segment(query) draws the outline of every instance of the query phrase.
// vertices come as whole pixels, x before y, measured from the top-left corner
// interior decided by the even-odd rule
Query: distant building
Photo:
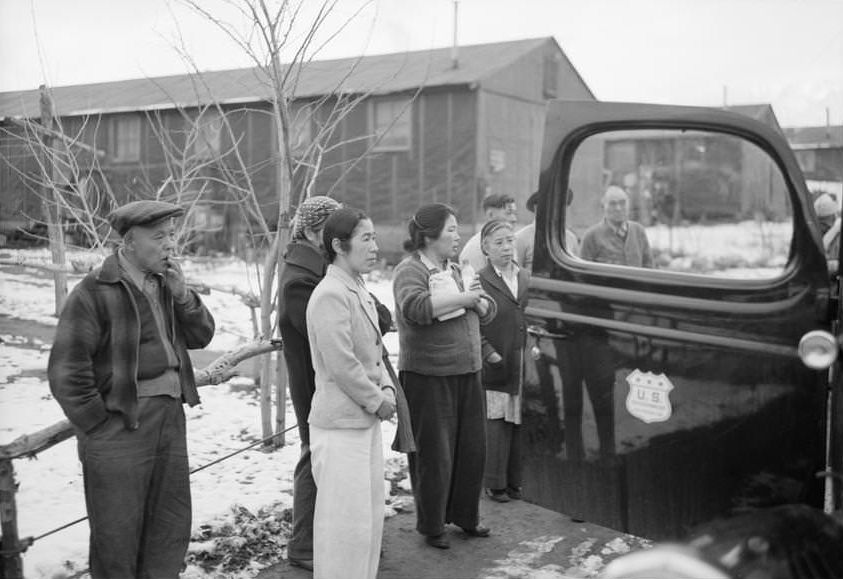
[[[477,223],[479,202],[487,192],[505,192],[516,196],[520,209],[537,185],[546,100],[550,99],[593,100],[594,96],[552,36],[544,38],[459,47],[454,60],[451,48],[306,63],[301,70],[293,99],[291,136],[295,147],[305,147],[320,128],[321,116],[337,95],[366,95],[341,122],[329,141],[312,194],[329,194],[347,204],[367,210],[384,233],[394,232],[392,243],[399,245],[406,221],[419,205],[437,200],[456,206],[462,223]],[[118,200],[129,197],[131,191],[154,191],[165,183],[169,171],[156,127],[165,127],[170,139],[184,147],[185,128],[203,109],[201,137],[194,144],[194,154],[211,157],[229,149],[234,138],[259,194],[261,211],[271,222],[278,213],[274,163],[275,127],[267,113],[271,108],[266,82],[255,68],[202,73],[201,78],[185,75],[52,88],[55,109],[66,133],[103,152],[96,178],[107,178]],[[38,90],[0,94],[0,146],[0,154],[10,162],[0,164],[0,220],[19,222],[26,215],[38,215],[38,202],[8,163],[25,172],[35,170],[34,160],[9,133],[21,130],[13,120],[40,118]],[[233,224],[238,210],[220,203],[210,206],[209,222]],[[210,104],[217,103],[230,119],[233,135],[220,129],[219,113]],[[213,199],[224,199],[211,177],[206,183]]]
[[[786,128],[784,132],[801,168],[810,190],[817,192],[822,191],[836,194],[839,204],[843,195],[843,125],[835,126],[809,127],[798,127]]]

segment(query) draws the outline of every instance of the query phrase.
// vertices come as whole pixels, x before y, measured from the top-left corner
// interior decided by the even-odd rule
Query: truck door
[[[528,316],[531,325],[524,384],[525,494],[529,500],[581,519],[655,539],[679,538],[693,526],[719,517],[776,504],[805,503],[822,507],[829,370],[808,368],[798,355],[800,340],[812,330],[830,331],[837,309],[810,197],[789,147],[778,131],[748,118],[720,110],[631,104],[553,101],[548,108],[536,220],[536,234]],[[836,345],[824,343],[814,354],[836,356]]]

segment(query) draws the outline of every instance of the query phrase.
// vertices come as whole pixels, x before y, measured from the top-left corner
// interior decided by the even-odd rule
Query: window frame
[[[313,128],[314,124],[313,116],[316,109],[311,103],[306,103],[297,107],[294,114],[290,118],[290,125],[289,129],[290,137],[290,149],[294,156],[303,156],[313,142],[314,136]],[[298,143],[300,136],[303,136],[303,142]]]
[[[122,163],[137,162],[141,160],[141,144],[142,140],[141,135],[142,128],[140,115],[135,114],[121,114],[114,117],[112,125],[110,144],[110,152],[113,161]]]
[[[372,152],[408,152],[412,150],[413,136],[413,119],[414,99],[401,96],[388,96],[371,99],[370,132],[374,141],[372,147]],[[406,126],[406,144],[395,144],[390,141],[390,137],[394,137],[395,130]],[[379,124],[378,111],[379,107],[386,105],[392,107],[390,111],[390,119],[388,123]]]
[[[675,293],[676,288],[704,288],[708,290],[729,289],[760,290],[785,285],[798,274],[803,259],[798,248],[799,242],[797,228],[798,221],[795,211],[794,187],[784,163],[775,150],[766,143],[757,140],[754,135],[735,130],[730,127],[713,125],[693,126],[683,125],[679,122],[629,123],[606,124],[589,130],[573,134],[558,146],[555,154],[557,171],[550,187],[550,210],[545,218],[546,238],[549,242],[546,249],[552,262],[562,265],[565,269],[602,280],[621,279],[632,279],[661,288],[669,293]],[[791,213],[790,217],[793,228],[787,260],[775,276],[754,278],[749,277],[741,278],[687,272],[616,265],[586,260],[570,252],[565,238],[569,208],[566,204],[571,170],[579,147],[591,137],[601,134],[629,130],[664,130],[682,132],[686,130],[698,130],[739,139],[751,144],[765,154],[781,175]]]
[[[206,109],[196,118],[197,128],[196,136],[193,146],[193,154],[197,159],[206,160],[212,159],[220,156],[222,145],[223,114],[219,111],[215,109]]]

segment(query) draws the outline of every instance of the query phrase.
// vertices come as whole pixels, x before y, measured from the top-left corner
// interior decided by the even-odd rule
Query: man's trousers
[[[122,579],[127,578],[160,579],[177,578],[182,568],[191,532],[191,502],[184,412],[181,401],[167,396],[139,398],[139,427],[135,430],[127,430],[121,415],[115,413],[102,425],[89,434],[79,434],[78,447],[83,469],[84,487],[90,527],[90,568],[93,579]]]

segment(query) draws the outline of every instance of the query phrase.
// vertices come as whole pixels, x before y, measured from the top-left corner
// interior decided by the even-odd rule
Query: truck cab
[[[536,214],[536,233],[528,309],[529,334],[525,360],[524,401],[524,494],[528,500],[579,519],[656,540],[680,539],[696,526],[721,518],[776,505],[807,504],[830,511],[840,505],[841,448],[839,362],[839,275],[830,270],[808,190],[789,145],[779,131],[747,117],[717,109],[617,103],[553,101],[548,105]]]

